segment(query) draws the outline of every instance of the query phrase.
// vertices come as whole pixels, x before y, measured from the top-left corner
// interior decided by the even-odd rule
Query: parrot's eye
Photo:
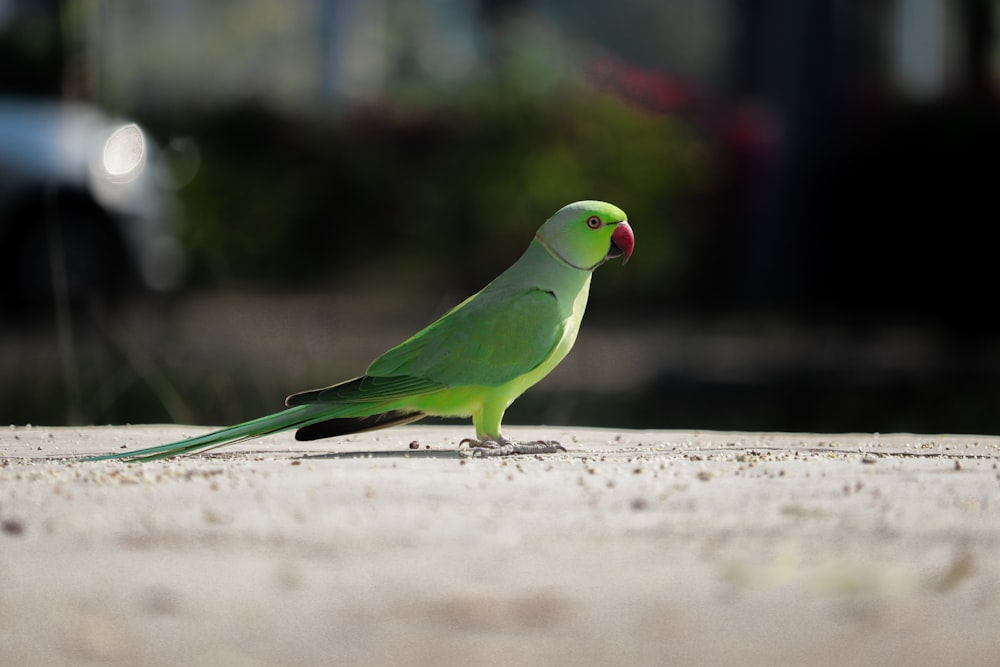
[[[589,228],[594,229],[599,228],[602,224],[601,219],[597,216],[590,216],[586,221]]]

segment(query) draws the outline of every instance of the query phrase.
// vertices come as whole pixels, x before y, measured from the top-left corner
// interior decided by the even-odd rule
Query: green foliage
[[[515,259],[541,221],[561,206],[576,199],[603,199],[621,205],[630,215],[637,238],[637,252],[626,277],[633,293],[667,289],[684,263],[682,220],[685,200],[698,189],[707,174],[704,143],[689,125],[670,116],[646,114],[605,96],[563,93],[556,99],[489,96],[449,105],[408,105],[406,114],[390,108],[342,117],[303,120],[247,107],[203,119],[196,131],[204,162],[196,179],[183,193],[187,223],[186,238],[199,278],[221,284],[278,284],[303,281],[381,279],[388,283],[405,274],[411,284],[452,284],[475,289]],[[597,282],[609,289],[625,277],[608,275]]]

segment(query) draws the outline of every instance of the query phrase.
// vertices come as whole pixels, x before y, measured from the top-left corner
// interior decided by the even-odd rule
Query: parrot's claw
[[[545,441],[541,440],[524,442],[511,441],[502,437],[496,440],[492,439],[476,440],[469,437],[461,441],[459,446],[469,445],[470,449],[468,456],[473,457],[495,457],[522,454],[545,454],[568,451],[557,441]]]

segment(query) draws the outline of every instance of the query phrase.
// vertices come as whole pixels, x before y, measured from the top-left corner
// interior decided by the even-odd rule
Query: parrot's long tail
[[[202,452],[221,446],[308,425],[328,419],[315,405],[302,405],[199,436],[166,444],[138,450],[86,458],[85,461],[97,461],[115,459],[135,461],[150,461],[189,453]]]

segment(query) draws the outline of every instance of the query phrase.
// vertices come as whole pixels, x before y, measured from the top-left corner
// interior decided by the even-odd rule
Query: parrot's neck
[[[513,281],[521,282],[530,277],[532,286],[552,292],[565,303],[572,303],[582,291],[585,295],[589,290],[591,271],[577,268],[568,264],[552,254],[549,249],[536,238],[529,245],[525,252],[503,275],[508,276]]]

